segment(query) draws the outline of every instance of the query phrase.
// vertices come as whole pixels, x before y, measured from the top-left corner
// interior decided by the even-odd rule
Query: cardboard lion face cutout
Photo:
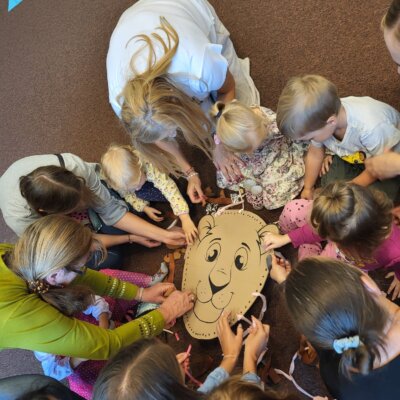
[[[196,301],[193,310],[184,316],[184,322],[187,330],[194,337],[200,339],[212,339],[217,336],[216,329],[217,321],[224,310],[231,311],[230,324],[233,325],[237,320],[236,313],[243,314],[248,310],[255,300],[252,292],[261,292],[269,273],[266,262],[266,257],[271,252],[265,252],[262,247],[262,237],[267,232],[278,232],[275,225],[267,225],[259,216],[247,211],[228,210],[219,215],[207,215],[201,219],[198,227],[199,235],[194,244],[187,249],[182,284],[182,290],[192,290],[196,295]]]

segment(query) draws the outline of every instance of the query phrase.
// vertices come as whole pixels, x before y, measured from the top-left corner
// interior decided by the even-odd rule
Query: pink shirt
[[[390,267],[395,273],[396,277],[400,280],[400,228],[393,223],[391,232],[389,236],[375,251],[373,255],[375,262],[371,263],[366,263],[362,268],[367,271],[374,270],[381,268],[389,269]],[[305,225],[287,233],[294,247],[296,248],[304,244],[310,244],[325,241],[325,240],[317,234],[309,224]]]

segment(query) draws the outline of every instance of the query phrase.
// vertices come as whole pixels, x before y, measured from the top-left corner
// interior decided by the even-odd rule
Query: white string
[[[230,208],[240,205],[241,205],[241,210],[240,208],[239,213],[243,212],[244,210],[244,199],[243,195],[244,191],[241,189],[238,193],[237,195],[231,195],[232,203],[220,208],[215,212],[215,216],[218,216],[222,214],[222,213]]]
[[[289,372],[288,374],[283,371],[279,369],[274,369],[276,373],[282,375],[287,379],[292,382],[295,387],[302,393],[308,397],[312,399],[315,397],[303,389],[295,380],[293,376],[293,374],[295,367],[295,362],[298,357],[298,352],[296,352],[293,357],[289,368]]]
[[[259,319],[261,322],[267,309],[267,303],[265,295],[261,293],[257,292],[253,292],[251,296],[260,297],[263,303],[263,305],[259,315]],[[254,324],[250,319],[241,314],[237,314],[237,317],[238,321],[242,321],[246,322],[250,325],[243,333],[243,338],[246,338],[250,332],[250,328],[255,325]],[[262,360],[268,348],[265,348],[260,355],[257,361],[256,365],[258,365]],[[245,340],[243,340],[242,346],[246,345],[245,344]]]

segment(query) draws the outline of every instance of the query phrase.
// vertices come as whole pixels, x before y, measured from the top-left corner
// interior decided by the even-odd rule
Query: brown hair
[[[326,238],[336,243],[345,253],[354,257],[359,261],[366,260],[372,256],[374,252],[391,232],[392,226],[392,219],[391,210],[393,205],[390,199],[382,192],[371,188],[359,186],[355,184],[342,181],[335,181],[324,187],[314,201],[311,216],[311,223],[321,237]]]
[[[36,169],[29,174],[20,178],[20,190],[21,194],[35,211],[42,215],[64,213],[74,211],[78,208],[85,207],[89,208],[98,205],[99,201],[97,197],[86,185],[84,178],[77,176],[69,170],[59,166],[44,166]]]
[[[250,135],[256,135],[258,139],[262,139],[266,138],[267,122],[262,116],[257,114],[252,108],[245,105],[238,101],[233,101],[227,104],[218,101],[211,107],[210,114],[214,120],[216,127],[216,133],[225,147],[234,152],[249,152],[252,148],[251,138]]]
[[[176,132],[184,137],[186,142],[201,149],[211,159],[212,143],[210,139],[211,126],[210,122],[198,104],[183,92],[177,88],[168,75],[168,69],[179,45],[179,38],[175,30],[164,17],[160,17],[160,25],[157,29],[167,36],[166,42],[159,33],[154,32],[150,35],[138,35],[134,37],[146,44],[132,56],[131,66],[134,76],[125,86],[120,96],[123,101],[121,112],[121,117],[124,125],[130,135],[133,145],[144,157],[161,171],[169,174],[180,175],[181,171],[176,162],[175,157],[161,149],[155,144],[167,131]],[[136,57],[147,47],[148,53],[147,70],[141,73],[135,69],[134,64]],[[156,62],[155,43],[161,44],[165,54]]]
[[[171,347],[163,343],[159,339],[153,338],[151,339],[143,339],[121,349],[107,364],[102,370],[94,387],[93,398],[97,400],[129,400],[133,399],[148,400],[158,399],[169,400],[187,400],[204,398],[202,394],[185,387],[180,367],[177,361],[176,356]]]
[[[270,400],[275,399],[294,400],[298,398],[294,396],[281,395],[271,389],[266,388],[263,390],[257,385],[253,383],[242,380],[240,376],[233,376],[224,382],[216,388],[207,396],[207,400]]]
[[[91,230],[71,218],[60,215],[50,215],[39,219],[30,225],[24,232],[16,244],[11,259],[11,267],[16,274],[26,281],[29,292],[35,293],[45,301],[57,308],[66,315],[71,315],[87,308],[93,301],[93,291],[89,288],[84,286],[58,287],[53,287],[45,280],[48,276],[64,268],[68,271],[75,271],[79,274],[83,266],[77,264],[86,256],[90,254],[93,243],[95,243],[104,257],[106,252],[99,242],[94,242]]]
[[[323,257],[313,257],[301,260],[298,265],[289,275],[286,281],[285,292],[287,307],[292,320],[299,332],[303,333],[315,348],[321,350],[333,350],[335,340],[352,337],[358,334],[360,341],[358,347],[345,350],[340,354],[340,373],[349,378],[352,371],[358,371],[362,374],[368,374],[372,369],[375,358],[380,359],[380,350],[384,351],[384,331],[389,318],[387,311],[383,309],[364,286],[361,279],[363,272],[356,268],[339,261]]]
[[[317,75],[306,75],[299,77],[294,77],[290,79],[284,88],[279,98],[277,110],[277,122],[279,130],[284,134],[295,140],[300,139],[308,133],[320,129],[326,125],[328,119],[333,115],[338,115],[341,106],[341,102],[335,85],[324,77]]]
[[[390,29],[394,29],[394,34],[396,38],[396,39],[400,41],[400,26],[399,22],[400,18],[400,0],[393,0],[388,10],[382,19],[381,24],[381,26],[384,30],[385,28]]]

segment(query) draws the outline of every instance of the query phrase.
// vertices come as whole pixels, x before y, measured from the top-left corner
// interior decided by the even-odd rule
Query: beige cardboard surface
[[[194,338],[203,339],[212,339],[216,337],[216,324],[223,310],[231,311],[230,324],[237,322],[237,314],[244,314],[251,306],[256,299],[251,293],[256,292],[261,292],[269,273],[266,264],[266,257],[271,252],[265,252],[262,248],[262,236],[268,231],[277,233],[278,229],[275,225],[268,225],[258,216],[248,211],[227,210],[218,216],[208,215],[202,218],[199,223],[199,238],[187,250],[182,282],[182,290],[192,290],[196,295],[196,301],[193,310],[184,316],[185,327]]]

